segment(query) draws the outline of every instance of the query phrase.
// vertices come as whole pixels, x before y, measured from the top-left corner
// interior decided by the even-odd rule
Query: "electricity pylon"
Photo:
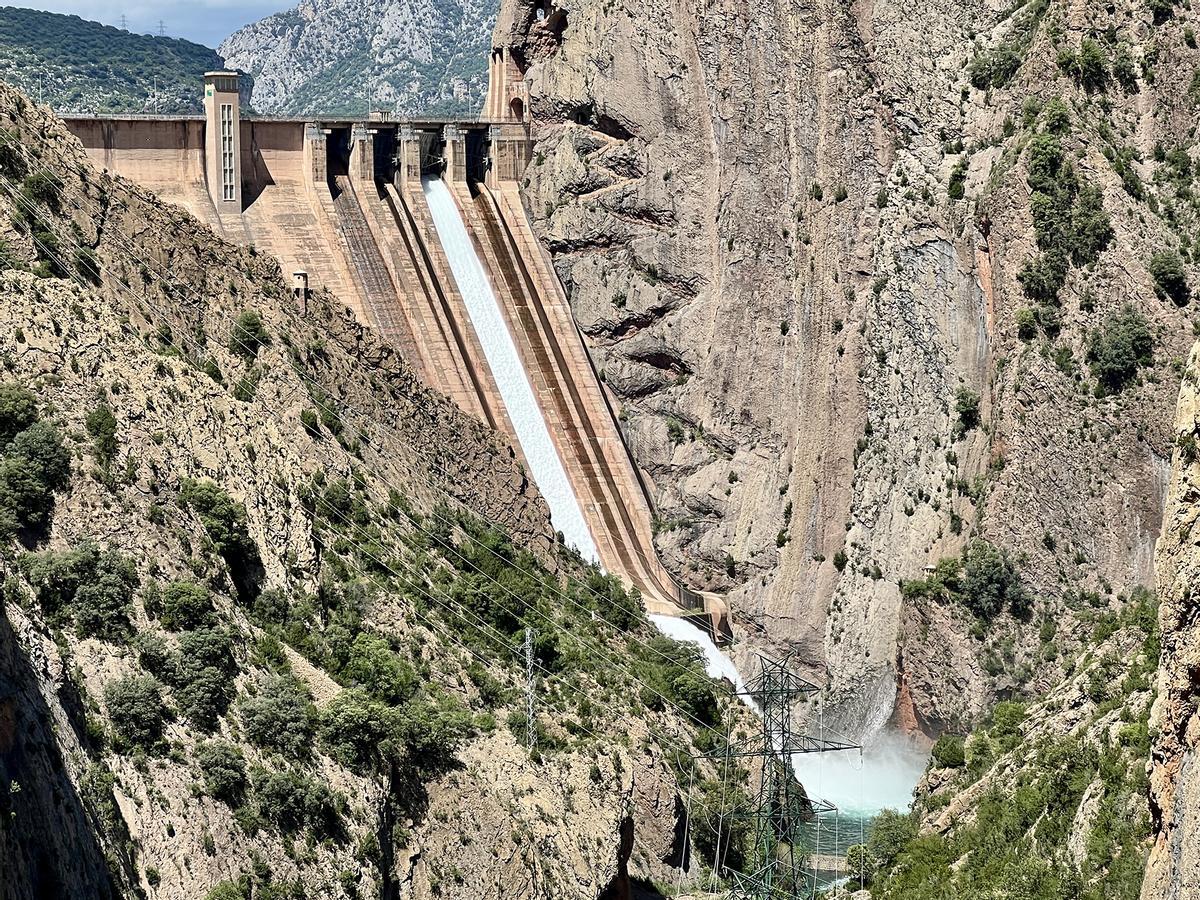
[[[535,726],[536,716],[535,702],[536,682],[534,644],[534,635],[532,627],[526,626],[524,636],[524,649],[526,672],[526,702],[527,730],[526,738],[527,748],[531,753],[534,748],[536,730]]]
[[[789,671],[790,656],[776,661],[760,655],[760,671],[739,694],[755,701],[762,717],[759,734],[740,744],[728,744],[723,751],[704,755],[709,759],[723,759],[727,765],[737,759],[750,763],[751,770],[758,769],[757,789],[749,806],[731,815],[749,821],[753,844],[748,849],[746,872],[725,868],[721,859],[714,862],[732,882],[731,900],[795,900],[816,895],[817,873],[807,864],[811,850],[803,845],[803,825],[822,813],[835,811],[835,806],[808,795],[793,773],[792,760],[795,754],[860,749],[858,745],[795,733],[792,721],[792,707],[797,700],[818,692],[819,688]]]

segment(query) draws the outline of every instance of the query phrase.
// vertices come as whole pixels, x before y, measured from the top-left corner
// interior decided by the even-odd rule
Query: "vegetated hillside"
[[[89,166],[78,143],[39,107],[0,84],[0,721],[0,865],[7,897],[267,897],[595,897],[630,878],[662,878],[684,858],[677,784],[695,740],[710,749],[724,706],[690,650],[652,634],[635,597],[555,547],[545,507],[507,446],[414,378],[402,361],[327,294],[292,298],[274,261],[221,241],[177,208]],[[535,628],[536,721],[525,717],[524,627]]]
[[[368,104],[400,113],[444,115],[477,115],[486,89],[488,52],[497,3],[493,0],[367,0],[314,0],[244,27],[225,40],[218,49],[230,65],[252,73],[255,83],[251,101],[256,110],[271,114],[366,114]]]
[[[30,96],[60,111],[89,112],[146,112],[177,113],[202,111],[201,77],[205,71],[225,68],[222,58],[210,48],[184,40],[137,34],[81,18],[21,8],[0,7],[0,79],[19,87]]]
[[[668,564],[693,586],[727,592],[744,645],[795,646],[828,685],[827,717],[837,708],[846,728],[865,734],[887,721],[930,736],[970,728],[998,699],[1043,697],[1089,638],[1082,611],[1118,607],[1137,587],[1150,587],[1173,439],[1170,426],[1195,314],[1197,213],[1195,121],[1200,84],[1195,8],[1169,1],[981,3],[758,5],[718,0],[700,10],[679,4],[584,2],[543,10],[528,0],[507,0],[494,39],[526,65],[536,144],[523,193],[570,294],[573,310],[618,405],[633,452],[657,488],[658,545]]]
[[[876,900],[930,900],[947,897],[1018,897],[1088,900],[1136,900],[1141,892],[1151,820],[1146,764],[1151,744],[1150,717],[1160,645],[1156,603],[1151,592],[1139,588],[1120,613],[1100,611],[1087,616],[1091,631],[1084,651],[1069,661],[1067,679],[1035,704],[1002,701],[967,739],[945,735],[937,742],[911,814],[886,813],[875,822],[867,847],[851,848],[847,860]]]

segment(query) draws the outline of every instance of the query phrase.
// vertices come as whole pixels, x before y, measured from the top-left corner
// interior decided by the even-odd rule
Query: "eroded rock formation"
[[[1191,340],[1191,312],[1157,287],[1146,265],[1163,248],[1179,248],[1187,279],[1195,210],[1190,198],[1194,71],[1198,58],[1186,8],[1152,12],[1140,3],[827,3],[782,5],[510,0],[502,5],[495,38],[525,68],[536,147],[524,184],[525,201],[567,287],[580,326],[620,408],[632,451],[657,488],[660,552],[691,585],[727,592],[749,644],[797,648],[824,681],[845,725],[862,734],[890,715],[898,692],[906,704],[896,715],[930,735],[972,720],[996,697],[1046,691],[1063,673],[1057,661],[1079,643],[1070,608],[1087,591],[1107,604],[1150,579],[1162,512],[1180,360]],[[952,605],[902,599],[900,587],[976,537],[1010,550],[1039,601],[1032,615],[1064,620],[1049,656],[1033,628],[1003,617],[983,635],[970,636],[973,618]],[[1078,210],[1099,198],[1110,228],[1064,264],[1051,291],[1017,274],[1056,248],[1041,201],[1069,182]],[[1088,356],[1127,304],[1149,323],[1155,359],[1117,389],[1102,388]],[[1034,160],[1051,143],[1060,148],[1049,182]]]

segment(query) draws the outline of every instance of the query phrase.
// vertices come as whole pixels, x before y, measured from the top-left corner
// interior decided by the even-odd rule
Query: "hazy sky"
[[[184,38],[213,47],[237,28],[271,13],[295,6],[295,0],[185,0],[49,0],[26,2],[19,0],[2,0],[3,4],[70,14],[116,26],[120,25],[121,15],[126,16],[128,30],[144,33],[156,33],[161,19],[167,36]]]

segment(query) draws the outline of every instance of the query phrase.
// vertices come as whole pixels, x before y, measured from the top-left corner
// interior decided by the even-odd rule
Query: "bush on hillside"
[[[0,450],[5,449],[15,436],[35,423],[39,419],[37,398],[30,390],[15,382],[0,383]]]
[[[1156,293],[1161,298],[1169,298],[1178,306],[1186,305],[1190,299],[1190,288],[1182,260],[1176,252],[1169,250],[1163,250],[1154,254],[1148,265],[1148,270],[1154,280]]]
[[[299,681],[290,677],[269,678],[261,685],[256,695],[245,697],[240,704],[240,712],[245,734],[252,743],[264,748],[278,751],[291,759],[301,759],[308,755],[312,742],[315,712],[307,692]]]
[[[339,818],[336,799],[328,786],[300,772],[288,768],[276,767],[271,769],[256,768],[252,776],[255,799],[261,815],[278,826],[284,833],[291,833],[308,826],[318,833],[331,833],[336,830]]]
[[[121,743],[127,747],[150,750],[161,740],[168,717],[168,711],[163,698],[161,686],[154,677],[133,675],[109,682],[104,689],[105,703],[115,731]]]
[[[201,742],[196,749],[196,756],[204,781],[204,789],[210,796],[234,806],[240,803],[248,783],[246,761],[241,749],[234,745],[218,740]]]
[[[161,590],[159,618],[165,628],[175,631],[194,629],[212,624],[214,617],[214,606],[209,590],[202,585],[191,582],[179,581],[167,585]]]
[[[36,400],[30,392],[19,385],[8,383],[0,393],[0,523],[0,540],[6,541],[22,533],[31,538],[38,538],[47,526],[53,510],[55,492],[66,487],[70,478],[70,455],[63,443],[61,435],[52,423],[37,420]]]
[[[342,677],[349,683],[361,686],[372,696],[388,704],[397,705],[410,697],[416,688],[416,679],[411,667],[395,653],[384,639],[376,635],[364,632],[357,635],[351,647],[348,660],[341,672]]]
[[[932,750],[931,757],[935,765],[940,768],[959,768],[965,765],[966,760],[964,739],[960,736],[945,734],[939,737]]]
[[[260,348],[270,344],[270,336],[259,314],[255,311],[247,310],[239,314],[232,325],[230,331],[229,347],[230,351],[248,360],[254,360]]]
[[[1108,317],[1100,328],[1092,332],[1089,339],[1088,358],[1090,366],[1102,393],[1114,393],[1121,390],[1131,382],[1141,367],[1153,365],[1154,340],[1145,318],[1131,305],[1126,305],[1121,311]]]
[[[131,632],[129,618],[132,599],[138,583],[136,570],[131,559],[111,551],[101,551],[88,543],[72,551],[28,554],[21,558],[22,571],[33,588],[42,611],[51,621],[61,624],[73,618],[80,636],[116,640],[127,638]]]
[[[101,402],[88,413],[85,420],[86,430],[93,440],[93,450],[95,458],[102,468],[109,468],[116,457],[118,448],[117,433],[118,424],[112,409],[107,403]]]

